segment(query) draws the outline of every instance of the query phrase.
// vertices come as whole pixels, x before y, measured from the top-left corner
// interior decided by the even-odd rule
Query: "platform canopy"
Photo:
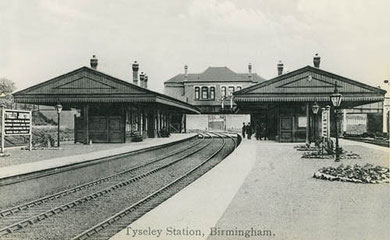
[[[126,81],[122,80],[88,67],[82,67],[73,71],[44,82],[14,93],[15,102],[42,105],[54,105],[58,103],[70,106],[74,104],[97,103],[130,103],[143,104],[154,103],[157,105],[163,105],[166,107],[173,108],[177,111],[192,113],[200,113],[197,108],[189,104],[166,95],[147,89]]]
[[[338,90],[342,95],[342,99],[341,108],[347,108],[375,102],[383,101],[386,91],[381,89],[370,86],[357,81],[346,78],[323,70],[315,67],[307,66],[302,68],[276,77],[272,79],[252,86],[241,90],[234,93],[234,100],[238,105],[245,106],[252,108],[256,105],[256,107],[285,103],[309,103],[317,101],[318,103],[323,105],[330,102],[330,96],[334,91],[336,85]]]

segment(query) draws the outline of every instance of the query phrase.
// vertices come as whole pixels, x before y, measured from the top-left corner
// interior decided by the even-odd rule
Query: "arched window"
[[[226,97],[226,86],[222,86],[221,89],[221,93],[222,97]]]
[[[208,99],[208,87],[202,87],[202,99]]]
[[[200,88],[199,87],[195,87],[195,100],[199,100],[200,98]]]
[[[228,89],[228,96],[232,96],[232,94],[234,91],[234,86],[229,86]]]
[[[215,87],[210,87],[210,99],[214,100],[215,98]]]

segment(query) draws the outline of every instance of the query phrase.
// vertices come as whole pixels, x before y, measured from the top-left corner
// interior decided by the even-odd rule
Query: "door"
[[[123,120],[121,116],[108,116],[108,138],[110,143],[120,143],[124,142],[124,125]]]
[[[292,142],[293,140],[293,117],[291,116],[281,116],[280,119],[280,141],[283,142]]]
[[[154,117],[155,115],[151,113],[150,112],[147,116],[148,120],[147,118],[147,132],[148,138],[154,138],[155,136],[155,119]]]

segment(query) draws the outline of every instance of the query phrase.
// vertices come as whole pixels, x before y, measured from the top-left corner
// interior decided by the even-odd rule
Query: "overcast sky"
[[[390,78],[390,0],[329,0],[325,1],[299,0],[280,1],[272,0],[130,0],[105,1],[101,0],[76,0],[72,1],[56,0],[0,0],[0,77],[5,77],[15,81],[18,90],[39,83],[83,66],[89,66],[89,60],[94,53],[99,60],[98,70],[122,79],[131,81],[131,63],[135,60],[139,61],[141,71],[148,73],[150,89],[163,91],[163,82],[177,74],[182,72],[185,64],[189,65],[189,72],[196,73],[204,71],[208,66],[226,66],[237,72],[247,72],[247,63],[252,63],[255,72],[267,79],[275,77],[277,73],[276,67],[277,61],[282,60],[287,71],[292,71],[307,65],[312,65],[312,58],[315,53],[319,53],[321,57],[321,68],[334,73],[375,86]]]

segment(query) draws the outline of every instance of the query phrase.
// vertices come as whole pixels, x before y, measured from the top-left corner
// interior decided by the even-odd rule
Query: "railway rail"
[[[203,135],[202,138],[191,145],[182,147],[170,153],[161,156],[156,158],[151,161],[122,171],[109,176],[100,178],[96,180],[85,183],[53,194],[48,195],[26,203],[20,204],[4,210],[0,210],[0,219],[2,218],[27,209],[37,205],[39,205],[45,202],[59,198],[75,192],[80,191],[85,189],[108,181],[112,179],[135,171],[150,165],[156,163],[181,152],[184,150],[188,150],[193,148],[199,145],[204,139],[205,139]]]
[[[147,182],[148,177],[157,174],[161,175],[163,171],[173,171],[174,166],[182,164],[186,166],[190,163],[182,163],[183,161],[207,148],[212,152],[208,157],[174,180],[154,191],[118,213],[110,217],[91,228],[78,235],[73,239],[84,239],[97,233],[116,222],[133,211],[151,200],[156,198],[163,193],[168,192],[176,185],[205,165],[219,153],[220,153],[226,144],[225,139],[231,138],[236,148],[237,143],[233,137],[227,135],[214,133],[217,138],[222,139],[222,143],[218,148],[213,150],[210,146],[214,139],[213,134],[205,133],[212,138],[202,137],[190,146],[186,146],[152,160],[146,163],[94,181],[90,182],[23,204],[4,210],[0,212],[0,237],[6,237],[10,234],[17,232],[31,225],[34,225],[42,222],[46,219],[51,218],[71,209],[80,207],[87,203],[102,199],[103,202],[111,197],[111,195],[123,188],[127,188],[140,181]],[[132,176],[128,174],[143,170],[143,172]],[[75,192],[82,192],[80,197]],[[150,169],[142,170],[148,167],[153,167]]]

